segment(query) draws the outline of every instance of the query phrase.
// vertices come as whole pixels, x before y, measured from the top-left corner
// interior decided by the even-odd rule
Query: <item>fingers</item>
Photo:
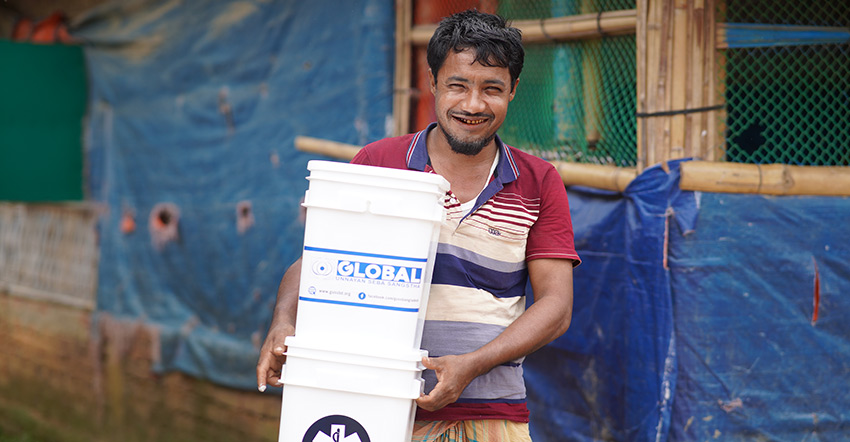
[[[259,392],[264,392],[269,384],[279,387],[282,383],[280,378],[281,368],[285,361],[285,347],[281,346],[273,346],[271,350],[266,350],[267,345],[263,345],[256,369],[257,383]]]
[[[434,389],[429,394],[420,396],[416,401],[418,406],[428,411],[436,411],[457,400],[458,395],[451,394],[450,389],[444,387],[445,384],[438,382]]]
[[[427,369],[434,370],[437,379],[437,383],[434,388],[426,395],[422,395],[416,401],[418,406],[429,411],[436,411],[457,400],[463,388],[457,389],[456,382],[453,378],[451,368],[449,363],[453,357],[432,358],[425,356],[422,360],[423,366]]]
[[[421,361],[424,367],[427,369],[436,370],[437,366],[431,358],[427,356],[423,356],[422,360]]]

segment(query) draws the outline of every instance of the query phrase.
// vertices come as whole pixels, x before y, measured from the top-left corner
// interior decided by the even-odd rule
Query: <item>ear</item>
[[[433,95],[436,95],[436,79],[431,69],[429,67],[428,71],[429,79],[429,86],[431,91]]]
[[[518,79],[514,82],[512,90],[510,94],[509,101],[511,101],[513,100],[517,90],[520,78],[516,78]]]

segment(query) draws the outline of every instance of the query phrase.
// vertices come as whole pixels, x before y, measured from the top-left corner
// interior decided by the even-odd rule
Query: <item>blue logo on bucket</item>
[[[312,424],[304,435],[302,442],[371,442],[370,438],[367,432],[361,424],[355,420],[347,416],[339,415],[331,415],[320,419]]]
[[[333,270],[332,263],[326,260],[321,259],[317,260],[313,263],[313,272],[318,275],[325,276],[329,275]]]
[[[373,280],[413,283],[420,283],[422,280],[422,268],[387,265],[374,263],[339,260],[337,267],[337,275],[340,276],[362,278]]]

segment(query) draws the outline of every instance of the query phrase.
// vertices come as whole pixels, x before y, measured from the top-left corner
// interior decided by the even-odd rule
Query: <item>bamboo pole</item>
[[[393,110],[394,132],[396,136],[408,133],[410,121],[411,95],[411,76],[412,50],[410,39],[412,20],[412,9],[411,0],[396,0],[396,23],[395,46],[394,90],[393,99]]]
[[[637,76],[644,85],[646,95],[644,113],[654,112],[661,108],[659,101],[658,85],[661,80],[660,66],[662,38],[662,1],[644,0],[646,11],[646,17],[645,35],[637,35],[636,39],[645,41],[645,53],[639,55],[645,59],[643,72],[638,72]],[[638,172],[656,163],[656,153],[655,146],[662,142],[656,127],[658,123],[657,119],[639,118],[638,123],[645,136],[642,144],[645,148],[642,153],[641,160],[637,165]]]
[[[691,72],[688,76],[689,85],[687,89],[688,97],[686,108],[693,108],[702,106],[708,102],[705,98],[705,82],[706,74],[713,73],[713,66],[706,65],[705,52],[707,51],[705,37],[705,23],[704,0],[696,0],[689,4],[689,14],[693,24],[690,28],[692,32],[690,37],[691,41],[690,61]],[[686,115],[686,141],[684,157],[697,157],[706,158],[702,148],[707,146],[703,139],[707,133],[707,113],[699,113]]]
[[[360,146],[311,137],[301,136],[296,136],[294,142],[296,149],[302,151],[326,156],[341,160],[350,161],[356,154],[360,150]]]
[[[586,42],[581,54],[583,88],[584,124],[585,139],[588,150],[595,150],[601,139],[600,131],[603,108],[601,102],[601,76],[599,72],[599,65],[594,58],[601,50],[601,39]],[[592,15],[593,6],[589,0],[582,0],[580,7],[584,15]]]
[[[559,161],[552,161],[551,164],[556,167],[565,185],[580,185],[614,191],[623,191],[635,177],[637,173],[635,169],[589,164],[570,163]],[[298,135],[295,139],[295,148],[301,151],[328,156],[339,160],[350,161],[360,149],[360,146]]]
[[[726,151],[725,133],[727,129],[726,123],[727,113],[725,108],[708,115],[708,130],[707,139],[708,153],[705,158],[707,160],[720,161],[724,159]],[[706,55],[711,58],[705,62],[709,73],[711,82],[708,86],[708,100],[721,100],[725,97],[726,89],[726,53],[722,51],[708,50]],[[706,30],[707,42],[707,48],[716,48],[716,39],[715,24],[724,21],[726,17],[726,0],[717,0],[710,3],[717,5],[705,9],[711,15],[706,24],[712,28]]]
[[[850,196],[850,168],[835,166],[796,166],[777,164],[764,165],[702,161],[687,161],[680,164],[680,189],[695,191],[752,194],[788,195]],[[566,186],[577,185],[622,192],[638,174],[637,169],[609,166],[552,161]],[[299,136],[294,139],[297,150],[323,155],[342,160],[350,161],[359,150],[360,146],[309,137]]]
[[[578,185],[620,192],[624,191],[627,187],[637,175],[636,169],[592,164],[573,163],[558,161],[550,162],[555,166],[561,177],[565,185],[569,186],[574,185]]]
[[[693,67],[689,56],[692,21],[688,13],[688,0],[674,0],[672,7],[673,23],[671,47],[671,66],[669,83],[671,109],[685,109],[689,108],[688,98],[689,80],[692,76]],[[685,142],[687,118],[685,114],[670,116],[670,143],[663,155],[664,160],[672,158],[685,158]]]
[[[636,86],[637,92],[636,99],[637,113],[646,113],[648,108],[647,83],[647,58],[648,50],[647,37],[648,33],[647,26],[647,22],[649,13],[648,0],[637,0],[636,39]],[[646,159],[647,143],[647,123],[645,119],[638,118],[636,124],[637,133],[636,160],[637,169],[642,171],[643,165],[647,163]]]
[[[692,157],[704,159],[721,157],[714,150],[719,137],[716,105],[720,100],[716,88],[717,76],[714,53],[715,23],[714,2],[703,0],[642,0],[638,5],[641,23],[646,16],[646,24],[639,27],[642,32],[637,33],[638,51],[637,57],[638,63],[638,170],[673,159]]]
[[[637,10],[633,9],[579,15],[538,20],[518,20],[512,22],[512,26],[516,27],[522,31],[523,43],[548,43],[552,41],[563,41],[598,37],[602,35],[626,35],[635,33]],[[414,25],[410,37],[413,45],[427,45],[437,25]]]
[[[784,195],[850,196],[850,168],[835,166],[796,166],[780,164],[765,165],[700,161],[682,162],[680,169],[681,176],[680,188],[684,190],[752,194]]]
[[[655,86],[658,95],[657,102],[659,106],[656,110],[661,111],[673,110],[671,88],[671,73],[675,23],[673,19],[674,0],[661,0],[661,41],[659,47],[658,82]],[[669,157],[668,153],[671,146],[671,117],[656,117],[654,123],[657,142],[653,145],[654,155],[652,163],[645,165],[648,167],[658,163],[664,163]]]

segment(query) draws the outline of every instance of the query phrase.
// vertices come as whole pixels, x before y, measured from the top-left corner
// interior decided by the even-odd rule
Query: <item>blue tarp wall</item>
[[[91,88],[86,140],[90,197],[107,207],[100,224],[101,258],[97,309],[116,318],[138,318],[157,327],[162,344],[157,371],[178,370],[236,388],[256,388],[255,367],[259,344],[265,336],[278,284],[285,269],[299,257],[304,232],[299,203],[307,187],[306,162],[317,157],[294,150],[293,137],[304,135],[360,144],[383,137],[392,112],[394,12],[391,0],[195,2],[151,1],[111,2],[89,12],[74,28],[74,36],[84,39]],[[174,204],[178,216],[176,239],[159,244],[170,235],[152,235],[151,211],[160,203]],[[237,211],[241,204],[250,204],[251,215],[240,232]],[[125,213],[134,215],[136,230],[130,234],[120,229]]]
[[[850,396],[846,395],[850,374],[850,253],[850,230],[845,223],[850,217],[850,197],[765,196],[679,191],[679,162],[673,162],[667,172],[658,166],[645,170],[622,194],[575,187],[568,190],[582,265],[576,269],[573,325],[563,337],[529,357],[526,374],[534,418],[532,429],[535,440],[698,441],[819,441],[846,440],[850,430]]]
[[[86,154],[89,198],[106,207],[100,223],[101,258],[97,315],[144,323],[160,336],[157,371],[180,371],[234,388],[255,389],[254,367],[283,270],[299,256],[304,233],[299,203],[306,187],[306,162],[317,157],[294,150],[293,137],[304,134],[358,145],[383,137],[391,114],[394,16],[392,0],[285,2],[190,2],[141,0],[109,3],[95,9],[73,25],[74,37],[84,38],[91,93],[86,124]],[[850,327],[842,319],[850,310],[850,229],[843,224],[850,216],[850,199],[818,197],[773,197],[682,192],[678,189],[679,163],[648,169],[622,193],[569,188],[577,246],[585,262],[576,270],[574,322],[567,334],[529,358],[526,370],[535,441],[839,440],[847,431]],[[176,237],[156,233],[157,218],[150,213],[161,202],[175,205]],[[240,217],[237,209],[249,203],[251,218]],[[815,280],[819,286],[819,306],[815,309]]]

